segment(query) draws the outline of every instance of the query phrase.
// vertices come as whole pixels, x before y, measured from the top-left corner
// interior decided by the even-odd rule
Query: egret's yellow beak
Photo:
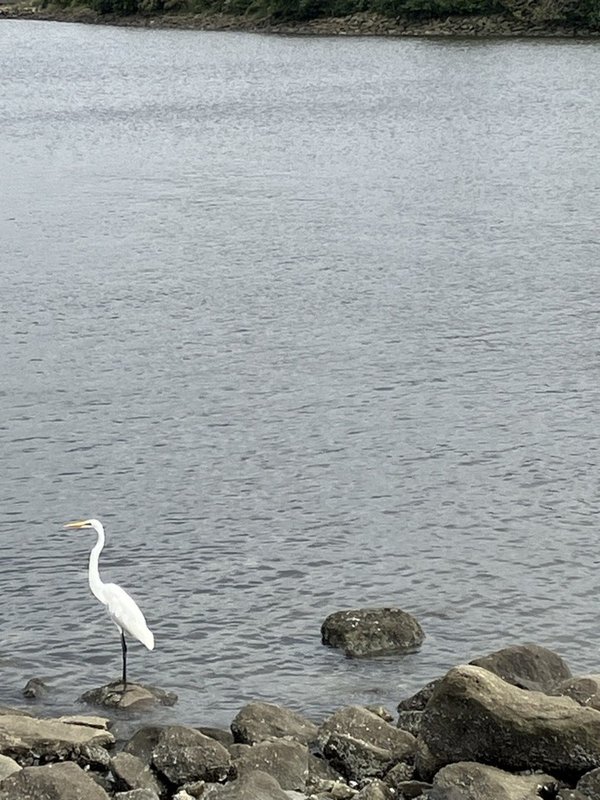
[[[64,527],[66,529],[78,529],[86,527],[90,527],[87,523],[87,521],[76,521],[65,524]]]

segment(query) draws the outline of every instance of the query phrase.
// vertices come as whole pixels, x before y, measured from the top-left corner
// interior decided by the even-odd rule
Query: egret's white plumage
[[[112,583],[105,583],[101,580],[99,572],[99,557],[105,543],[105,535],[103,525],[96,518],[68,523],[65,528],[77,529],[92,528],[97,532],[97,541],[90,554],[89,569],[89,586],[95,597],[105,606],[110,617],[119,630],[121,637],[123,660],[123,682],[126,686],[126,652],[125,633],[138,640],[150,650],[154,649],[154,637],[147,625],[144,615],[132,597],[119,585]]]

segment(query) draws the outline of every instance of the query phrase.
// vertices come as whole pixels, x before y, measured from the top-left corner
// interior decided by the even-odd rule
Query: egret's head
[[[98,521],[91,519],[86,519],[88,520],[70,522],[64,525],[64,528],[69,529],[78,529],[95,528],[94,524]]]

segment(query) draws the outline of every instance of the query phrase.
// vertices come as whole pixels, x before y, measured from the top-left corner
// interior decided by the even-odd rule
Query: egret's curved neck
[[[105,536],[102,524],[95,520],[92,525],[97,534],[97,541],[90,554],[89,567],[89,585],[92,592],[99,601],[104,602],[104,585],[100,577],[99,570],[99,556],[105,544]]]

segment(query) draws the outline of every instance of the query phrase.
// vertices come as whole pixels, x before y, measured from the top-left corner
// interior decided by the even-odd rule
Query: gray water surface
[[[50,679],[49,709],[72,709],[80,692],[120,674],[119,636],[87,589],[87,557],[94,535],[62,531],[64,521],[97,515],[107,527],[102,576],[125,586],[140,603],[156,636],[156,650],[130,647],[130,676],[179,693],[178,721],[224,725],[252,697],[285,703],[317,718],[348,702],[395,702],[456,663],[513,642],[533,641],[559,650],[578,671],[600,671],[598,565],[600,351],[599,260],[600,42],[565,41],[284,38],[248,34],[142,30],[3,20],[0,25],[0,657],[3,668],[0,703],[18,703],[21,688],[32,674]],[[428,635],[420,652],[403,658],[352,661],[320,645],[320,623],[334,609],[395,604],[417,615]]]

